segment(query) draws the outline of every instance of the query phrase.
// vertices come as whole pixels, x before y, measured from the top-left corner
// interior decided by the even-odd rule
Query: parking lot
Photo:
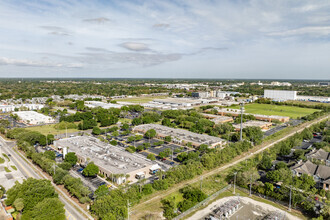
[[[157,160],[167,165],[172,166],[177,164],[181,162],[176,158],[179,153],[186,151],[190,150],[189,149],[176,144],[170,143],[165,143],[159,146],[155,146],[155,142],[156,143],[163,140],[154,138],[152,139],[143,138],[140,140],[135,142],[129,142],[127,141],[129,137],[130,136],[132,136],[132,134],[130,135],[124,136],[121,135],[117,137],[113,137],[113,139],[117,140],[119,146],[126,148],[130,146],[134,146],[137,147],[141,146],[145,143],[150,143],[150,148],[137,152],[138,153],[146,157],[150,154],[154,154],[155,155]],[[157,157],[159,153],[165,151],[166,149],[170,149],[173,153],[173,161],[172,158],[172,154],[166,159],[161,158]]]
[[[77,171],[83,167],[77,166],[74,167],[74,168],[70,170],[70,175],[76,178],[80,178],[86,187],[87,186],[91,191],[95,192],[97,188],[101,185],[105,183],[105,185],[111,184],[106,181],[103,180],[99,177],[98,176],[94,177],[87,177],[83,176],[81,171]]]

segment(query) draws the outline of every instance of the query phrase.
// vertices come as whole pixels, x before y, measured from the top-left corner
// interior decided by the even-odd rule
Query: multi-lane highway
[[[3,153],[10,154],[11,159],[15,164],[17,168],[21,171],[26,178],[33,177],[31,178],[42,179],[47,179],[47,178],[43,173],[39,172],[38,172],[34,169],[34,165],[29,161],[27,159],[23,159],[24,155],[19,155],[20,153],[13,150],[14,145],[16,144],[13,142],[9,142],[0,137],[0,141],[1,147]],[[77,205],[72,201],[70,199],[65,193],[54,184],[52,183],[59,195],[59,198],[65,206],[66,214],[66,218],[69,220],[75,220],[92,219],[94,218],[87,213],[87,212]]]

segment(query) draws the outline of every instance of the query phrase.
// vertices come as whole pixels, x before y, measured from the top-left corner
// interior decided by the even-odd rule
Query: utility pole
[[[66,128],[66,138],[68,138],[67,133],[67,125]]]
[[[127,201],[127,208],[128,212],[126,213],[128,213],[127,220],[131,219],[130,218],[130,204],[128,199]]]
[[[240,131],[240,141],[242,141],[242,136],[243,124],[242,126],[243,122],[243,116],[244,104],[242,101],[241,105],[241,109],[240,107],[241,112],[241,116]]]
[[[291,195],[292,191],[291,193],[292,189],[292,186],[290,186],[290,190],[289,201],[289,209],[287,210],[291,211]]]
[[[200,189],[202,192],[202,186],[203,176],[201,176]]]
[[[236,182],[236,178],[237,172],[235,172],[234,175],[234,189],[233,194],[235,194],[235,193],[236,185],[235,187]]]
[[[252,175],[251,173],[250,182],[250,191],[249,196],[251,196],[252,182]]]

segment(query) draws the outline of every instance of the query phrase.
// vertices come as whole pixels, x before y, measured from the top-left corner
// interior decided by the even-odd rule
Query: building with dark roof
[[[307,154],[306,153],[306,158],[310,160],[317,160],[325,163],[326,166],[330,166],[330,153],[325,151],[322,149],[317,150],[313,149],[312,151]]]
[[[313,164],[312,162],[308,161],[304,162],[304,163],[300,161],[295,165],[291,168],[293,174],[297,176],[301,176],[302,174],[306,174],[313,177],[318,186],[326,190],[329,190],[330,180],[330,168],[329,166],[319,165]]]

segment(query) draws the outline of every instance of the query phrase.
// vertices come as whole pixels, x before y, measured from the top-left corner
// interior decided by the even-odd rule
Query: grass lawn
[[[4,167],[5,171],[7,172],[11,172],[11,171],[8,167]]]
[[[37,131],[45,135],[50,134],[56,135],[58,134],[62,134],[66,132],[66,130],[58,130],[54,128],[55,124],[50,124],[52,125],[44,125],[40,126],[30,127],[24,128],[31,131]],[[68,134],[69,133],[77,132],[80,130],[76,129],[67,129]]]
[[[16,166],[12,166],[14,165],[10,166],[13,168],[11,169],[17,170]]]
[[[271,115],[288,116],[288,117],[296,119],[298,117],[300,117],[311,114],[319,110],[308,108],[303,108],[292,106],[285,106],[266,104],[262,104],[254,103],[252,104],[248,104],[244,106],[245,110],[246,113],[257,114],[267,115]],[[228,107],[234,109],[238,109],[241,107],[237,106],[232,106],[234,107]]]
[[[128,123],[129,125],[132,121],[132,119],[120,118],[119,117],[119,122],[124,123]]]
[[[169,97],[167,96],[153,96],[151,97],[138,97],[130,98],[118,99],[115,101],[120,102],[129,102],[138,104],[139,103],[146,103],[151,101],[155,99],[164,99]]]

